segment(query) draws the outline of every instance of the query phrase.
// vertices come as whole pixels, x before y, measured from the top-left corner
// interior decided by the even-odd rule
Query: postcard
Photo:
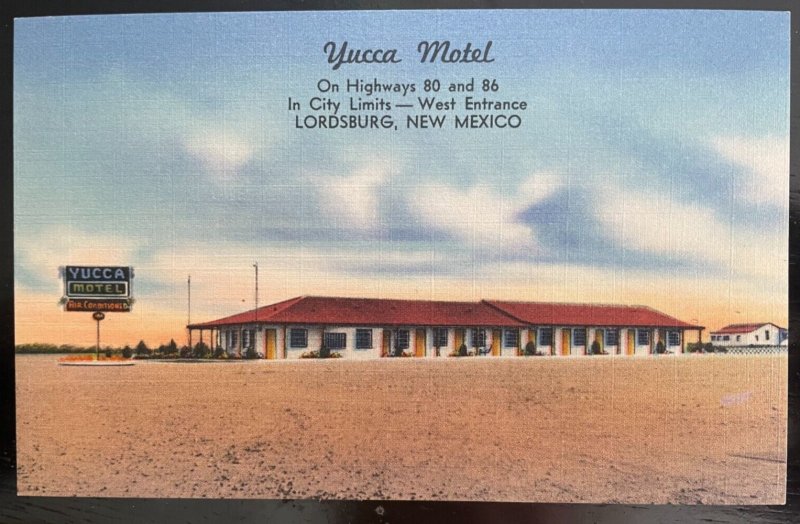
[[[26,496],[434,500],[706,504],[783,504],[786,490],[790,17],[786,12],[653,10],[406,10],[105,15],[16,19],[14,34],[14,241],[18,493]]]

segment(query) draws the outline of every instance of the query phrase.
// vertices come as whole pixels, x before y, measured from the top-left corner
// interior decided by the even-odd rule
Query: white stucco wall
[[[396,331],[400,329],[409,331],[409,344],[406,352],[415,354],[417,327],[385,328],[380,327],[338,326],[299,325],[261,325],[244,325],[220,329],[222,347],[231,355],[244,352],[242,331],[249,329],[255,329],[255,349],[264,357],[266,353],[266,329],[276,330],[276,359],[297,359],[303,352],[318,351],[322,345],[323,333],[343,333],[346,338],[346,348],[336,351],[348,359],[365,359],[380,358],[382,350],[384,331],[391,332],[391,349],[395,346]],[[649,355],[660,339],[661,331],[647,328],[619,328],[619,342],[617,346],[605,344],[605,332],[609,328],[587,328],[586,345],[574,345],[573,327],[554,327],[551,347],[539,344],[541,327],[519,329],[520,347],[523,351],[528,341],[533,339],[537,351],[546,355],[561,356],[563,332],[569,332],[570,342],[570,356],[584,356],[595,337],[598,329],[602,329],[604,340],[603,348],[611,355],[625,355],[627,350],[628,331],[634,332],[635,355]],[[765,328],[770,330],[770,341],[779,341],[779,328],[770,325],[761,328],[747,340],[743,335],[741,345],[754,344],[763,345]],[[303,348],[290,348],[290,331],[297,328],[307,330],[307,346]],[[357,329],[369,329],[372,333],[372,349],[356,349],[356,333]],[[455,336],[457,328],[447,327],[447,346],[440,347],[440,357],[445,358],[455,351]],[[435,349],[433,343],[433,328],[427,327],[425,331],[425,358],[435,358]],[[504,329],[499,329],[500,356],[517,357],[517,347],[504,347]],[[667,350],[673,353],[681,353],[685,335],[677,329],[680,345],[669,346],[668,330],[663,330]],[[647,329],[653,344],[638,344],[638,329]],[[474,350],[472,338],[472,328],[464,328],[465,342],[470,352]],[[486,327],[486,349],[492,348],[494,328]],[[237,343],[229,348],[227,333],[233,330],[237,332]],[[759,342],[754,340],[755,334],[759,334]],[[490,351],[486,356],[491,357]]]

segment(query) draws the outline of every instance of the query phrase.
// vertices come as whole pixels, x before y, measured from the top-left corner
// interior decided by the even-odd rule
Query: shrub
[[[667,351],[665,345],[663,341],[659,340],[656,345],[655,352],[657,354],[663,354]]]
[[[599,341],[595,340],[591,343],[590,350],[590,354],[595,355],[601,354],[600,344]]]
[[[192,349],[185,345],[180,348],[179,353],[180,357],[183,358],[190,358],[192,355]]]
[[[320,349],[318,353],[318,358],[328,358],[332,355],[330,349],[323,345]]]
[[[174,339],[171,339],[169,344],[166,347],[164,352],[168,354],[173,354],[178,353],[178,347]]]
[[[458,352],[458,356],[467,356],[467,347],[465,343],[462,343],[459,347]]]
[[[196,358],[208,358],[211,353],[209,346],[203,342],[198,342],[195,346],[193,350],[193,356]]]
[[[303,352],[300,356],[300,358],[304,359],[313,358],[319,358],[319,351],[315,350],[311,350],[313,351],[309,351]]]
[[[534,342],[529,340],[526,344],[524,348],[524,355],[527,356],[531,356],[536,354],[536,349],[535,344]]]
[[[122,356],[127,359],[131,358],[133,355],[133,350],[129,345],[125,345],[122,351]]]
[[[249,359],[256,359],[260,357],[254,347],[250,347],[246,350],[244,358]]]
[[[697,342],[691,342],[687,344],[687,352],[692,353],[713,353],[715,350],[715,346],[710,342],[703,343]],[[723,353],[727,351],[723,348],[716,348],[717,350],[721,350]]]
[[[213,358],[222,359],[226,358],[227,356],[225,350],[220,346],[219,346],[214,350],[213,357]]]

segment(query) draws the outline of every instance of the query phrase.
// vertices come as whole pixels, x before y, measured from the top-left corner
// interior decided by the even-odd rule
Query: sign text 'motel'
[[[130,310],[132,268],[125,266],[66,266],[64,272],[66,307],[66,311],[113,311],[126,312]]]

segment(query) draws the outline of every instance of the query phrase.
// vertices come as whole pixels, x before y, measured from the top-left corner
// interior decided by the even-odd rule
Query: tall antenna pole
[[[188,327],[191,323],[191,275],[188,275],[187,284],[187,320],[188,338],[188,343],[190,350],[192,346],[192,337],[191,328]]]
[[[252,265],[255,269],[255,321],[257,324],[258,320],[258,263],[256,262]]]

